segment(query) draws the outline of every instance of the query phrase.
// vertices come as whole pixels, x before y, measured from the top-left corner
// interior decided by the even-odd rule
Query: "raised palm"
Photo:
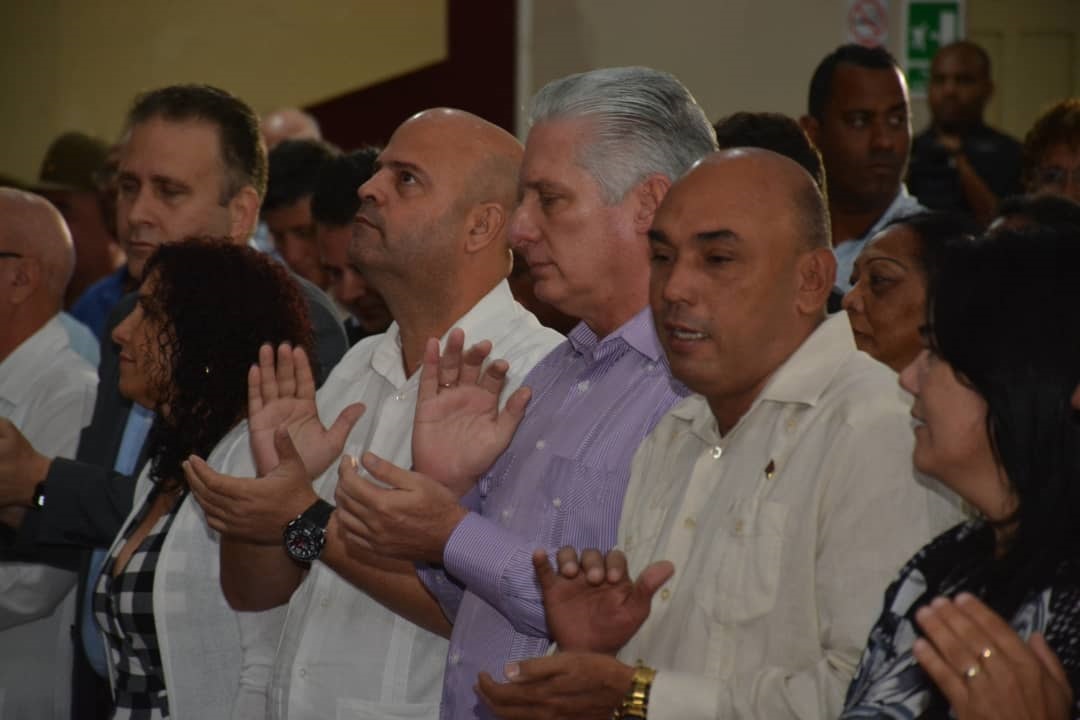
[[[298,450],[309,479],[319,477],[341,454],[349,432],[364,410],[364,405],[357,403],[346,407],[329,429],[325,427],[319,417],[315,399],[315,384],[309,361],[304,350],[283,344],[275,351],[270,345],[260,347],[259,363],[250,370],[248,379],[249,393],[248,414],[250,443],[258,475],[267,474],[278,465],[279,459],[273,436],[279,427],[284,426]]]
[[[469,491],[477,479],[507,447],[522,417],[529,398],[529,389],[522,388],[514,392],[500,411],[499,400],[509,367],[505,360],[496,360],[483,367],[492,347],[486,340],[463,352],[464,333],[455,328],[450,334],[445,351],[440,354],[438,340],[430,339],[426,347],[419,385],[413,432],[413,468],[445,484],[460,497]]]

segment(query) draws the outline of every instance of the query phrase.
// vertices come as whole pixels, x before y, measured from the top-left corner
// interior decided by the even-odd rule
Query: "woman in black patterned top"
[[[196,239],[160,247],[147,263],[136,307],[114,330],[113,339],[120,347],[120,391],[125,397],[157,413],[147,441],[149,491],[138,502],[110,552],[96,587],[93,609],[107,641],[116,718],[155,720],[171,717],[168,679],[160,648],[167,639],[159,636],[155,589],[161,551],[188,493],[181,463],[191,454],[206,455],[245,416],[248,373],[263,344],[287,342],[311,348],[312,335],[302,294],[280,265],[251,249],[222,241]],[[214,663],[211,654],[191,661]],[[229,708],[219,708],[222,718],[230,715]],[[206,557],[203,564],[216,564],[215,557]]]
[[[1061,660],[1061,699],[1080,688],[1080,442],[1080,426],[1070,400],[1080,381],[1080,337],[1071,315],[1080,305],[1080,241],[1059,230],[1041,228],[1001,233],[947,247],[938,273],[931,281],[926,350],[901,374],[901,384],[914,395],[915,466],[945,483],[978,512],[980,518],[944,533],[912,557],[886,592],[883,611],[872,632],[846,701],[843,718],[939,718],[970,715],[967,701],[972,697],[1017,699],[1020,690],[1011,684],[1016,667],[1011,638],[1041,646],[1040,635]],[[955,605],[937,598],[970,593],[1009,623],[1013,633],[968,632],[962,623],[972,616],[952,611],[975,602],[963,596]],[[1056,709],[1042,708],[1045,716],[1080,717],[1080,707],[1062,700]],[[1012,712],[1001,706],[994,716],[1007,717]]]

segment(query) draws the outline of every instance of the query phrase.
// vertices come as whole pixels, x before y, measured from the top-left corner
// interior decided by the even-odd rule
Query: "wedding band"
[[[977,663],[970,666],[963,672],[965,679],[969,681],[975,677],[980,673],[981,669],[978,663]]]
[[[981,659],[985,661],[989,659],[993,654],[991,647],[985,647],[980,654]]]
[[[440,387],[443,388],[449,388],[453,387],[453,383],[440,383]]]

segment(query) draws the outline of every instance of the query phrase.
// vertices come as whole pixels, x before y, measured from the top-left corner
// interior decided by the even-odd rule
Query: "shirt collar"
[[[69,346],[68,336],[58,313],[22,343],[0,363],[0,398],[17,405],[25,401],[35,389],[34,376],[44,359],[50,358]]]
[[[899,217],[917,212],[925,209],[914,196],[910,195],[905,185],[901,183],[898,193],[885,211],[859,240],[864,241],[874,236],[893,220]]]
[[[573,349],[579,354],[596,356],[603,353],[606,346],[620,341],[652,361],[666,361],[656,333],[650,308],[646,306],[629,320],[609,335],[601,339],[585,322],[581,322],[572,330],[567,339]]]
[[[850,355],[856,351],[853,334],[846,313],[839,313],[827,317],[781,366],[775,371],[743,417],[747,417],[763,402],[814,406]],[[720,442],[717,425],[705,398],[700,395],[694,395],[678,405],[671,411],[674,416],[691,423],[691,431],[707,443]]]
[[[506,280],[502,280],[467,312],[449,327],[464,330],[466,347],[485,339],[495,341],[493,334],[500,334],[513,327],[518,320],[524,321],[529,314],[514,298]],[[371,367],[399,389],[408,382],[402,363],[400,328],[395,320],[380,338],[372,356]],[[440,338],[440,347],[444,347],[449,331]]]

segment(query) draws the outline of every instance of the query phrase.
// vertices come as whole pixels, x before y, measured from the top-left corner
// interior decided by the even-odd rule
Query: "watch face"
[[[325,530],[304,523],[300,520],[294,520],[287,528],[285,534],[285,548],[290,557],[300,562],[309,563],[317,559],[325,544]]]

